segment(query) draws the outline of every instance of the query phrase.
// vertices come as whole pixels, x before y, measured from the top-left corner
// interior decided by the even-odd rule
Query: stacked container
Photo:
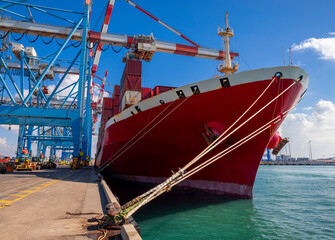
[[[115,85],[114,88],[113,97],[114,101],[113,108],[113,114],[115,115],[119,113],[120,112],[119,108],[120,98],[120,85]]]
[[[99,132],[97,146],[97,150],[99,150],[101,146],[102,140],[104,136],[105,127],[108,120],[114,115],[113,111],[114,103],[114,99],[112,98],[108,98],[104,97],[103,100],[103,104],[101,117],[100,124]]]
[[[142,90],[142,100],[149,98],[153,96],[153,92],[152,92],[151,88],[149,88],[143,87]]]
[[[142,67],[142,62],[137,60],[133,60],[127,59],[126,62],[123,74],[121,80],[120,100],[121,100],[119,107],[119,110],[122,111],[130,106],[135,104],[142,100],[142,95],[141,81]]]

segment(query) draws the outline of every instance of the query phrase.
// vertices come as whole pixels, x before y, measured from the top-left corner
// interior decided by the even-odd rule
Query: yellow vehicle
[[[25,157],[21,157],[18,159],[20,163],[21,164],[17,165],[16,170],[19,171],[32,171],[33,169],[33,167],[31,166],[29,158]]]
[[[78,163],[78,158],[77,157],[73,157],[73,160],[70,165],[71,170],[75,170],[80,168],[80,165]]]

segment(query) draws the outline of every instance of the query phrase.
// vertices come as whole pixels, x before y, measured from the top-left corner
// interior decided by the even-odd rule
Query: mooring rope
[[[221,142],[220,140],[231,128],[245,116],[249,111],[259,100],[265,93],[275,80],[277,80],[281,77],[275,75],[272,79],[271,81],[263,91],[258,97],[249,107],[233,124],[212,143],[207,147],[184,167],[185,170],[196,162],[202,157],[214,148],[223,141],[225,140],[224,138]],[[136,198],[137,199],[145,198],[148,195],[155,191],[159,186],[159,185],[147,192]],[[126,208],[132,204],[134,200],[132,200],[124,205],[122,208]],[[170,179],[165,180],[169,182]],[[169,177],[172,178],[173,176]],[[229,134],[228,137],[230,136]]]
[[[280,79],[276,76],[275,75],[272,79],[272,80],[264,90],[258,97],[249,107],[239,118],[214,141],[213,144],[210,145],[206,148],[196,157],[189,163],[184,167],[187,168],[193,164],[199,159],[210,151],[223,141],[233,133],[238,130],[238,128],[236,129],[226,137],[225,138],[221,140],[229,130],[237,124],[250,110],[259,100],[265,93],[272,84],[274,81]],[[240,125],[240,127],[242,126],[244,125]],[[248,120],[245,122],[246,123]]]
[[[268,129],[272,127],[272,124],[275,124],[282,120],[283,116],[288,114],[288,112],[292,110],[295,106],[294,107],[286,111],[281,115],[278,116],[265,124],[253,132],[224,150],[212,157],[190,171],[176,175],[175,174],[176,178],[168,180],[159,185],[155,192],[150,191],[152,194],[144,199],[133,207],[130,211],[126,211],[125,219],[129,217],[133,214],[140,208],[146,204],[159,196],[165,192],[168,191],[174,186],[188,178],[218,160],[252,139],[261,133]]]
[[[292,84],[279,94],[273,99],[264,106],[254,114],[241,124],[232,131],[227,135],[225,137],[225,134],[232,128],[230,127],[213,142],[213,146],[212,144],[210,145],[201,153],[193,160],[183,168],[187,168],[193,164],[199,159],[225,140],[243,126],[257,115],[262,111],[274,101],[296,84],[296,82],[293,82]],[[242,118],[240,117],[237,122],[236,120],[233,124],[234,125]],[[258,98],[256,101],[257,101],[260,99]],[[247,111],[248,111],[251,109],[249,108]],[[245,115],[246,111],[245,113],[242,115]]]
[[[254,102],[233,124],[211,144],[196,157],[176,173],[159,185],[136,198],[122,206],[122,210],[126,218],[130,216],[135,212],[141,207],[164,192],[169,190],[172,187],[182,181],[211,164],[215,161],[221,158],[225,155],[234,150],[243,144],[256,136],[262,132],[269,128],[274,124],[282,120],[283,116],[285,115],[295,107],[291,108],[270,121],[255,131],[239,141],[228,148],[222,151],[208,160],[193,169],[187,173],[186,170],[188,168],[200,159],[219,144],[253,118],[292,87],[299,81],[294,82],[254,114],[227,135],[223,136],[249,111],[264,94],[273,82],[277,77],[275,76],[267,87],[262,93]]]
[[[198,166],[194,168],[188,172],[185,173],[182,179],[178,180],[178,182],[174,183],[174,185],[178,184],[178,183],[196,173],[224,156],[230,152],[243,144],[267,129],[272,127],[272,124],[275,124],[282,120],[291,110],[295,108],[296,104],[295,106],[286,111],[280,115],[276,117],[255,131],[251,134],[250,134],[228,148],[224,150]],[[252,134],[256,134],[253,137]],[[225,151],[230,151],[226,153],[225,152]],[[256,132],[259,131],[261,132]]]
[[[228,148],[222,151],[202,164],[196,171],[191,171],[190,175],[186,173],[184,175],[180,174],[176,175],[176,178],[171,181],[167,181],[160,185],[160,187],[154,192],[142,201],[136,206],[128,212],[125,218],[127,218],[133,214],[140,208],[163,193],[168,190],[175,185],[184,180],[198,171],[202,170],[204,168],[210,164],[226,155],[240,146],[258,135],[267,129],[271,127],[267,124],[266,124],[255,131],[254,132]],[[276,121],[271,120],[270,123],[275,123]]]

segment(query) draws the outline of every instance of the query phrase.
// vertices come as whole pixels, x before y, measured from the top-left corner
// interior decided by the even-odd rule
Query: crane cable
[[[227,136],[223,137],[231,127],[237,123],[255,104],[265,92],[268,88],[278,77],[274,77],[268,86],[263,92],[256,100],[233,124],[217,139],[211,144],[195,158],[183,168],[166,180],[166,181],[145,193],[122,206],[122,213],[126,218],[130,216],[142,206],[148,202],[161,194],[188,177],[194,174],[215,161],[232,151],[238,147],[272,126],[272,124],[276,123],[282,119],[283,115],[281,114],[245,138],[241,140],[237,143],[231,146],[200,165],[191,170],[189,173],[186,173],[186,169],[196,162],[203,156],[219,144],[253,118],[260,112],[263,110],[288,90],[299,81],[295,81],[288,87],[248,119],[230,133]],[[236,145],[245,139],[245,141],[237,146]],[[288,109],[284,114],[286,114],[292,109]],[[253,136],[251,135],[256,133],[257,134]],[[261,131],[258,134],[257,131]],[[273,123],[270,125],[268,124]],[[235,148],[232,147],[236,146]]]

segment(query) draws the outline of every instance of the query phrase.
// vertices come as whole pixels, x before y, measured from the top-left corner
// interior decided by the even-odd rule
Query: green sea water
[[[254,199],[234,199],[221,197],[204,193],[192,192],[172,191],[150,203],[138,212],[134,216],[141,228],[141,234],[144,240],[159,239],[169,240],[176,239],[306,239],[335,239],[335,166],[260,166],[254,186]]]

